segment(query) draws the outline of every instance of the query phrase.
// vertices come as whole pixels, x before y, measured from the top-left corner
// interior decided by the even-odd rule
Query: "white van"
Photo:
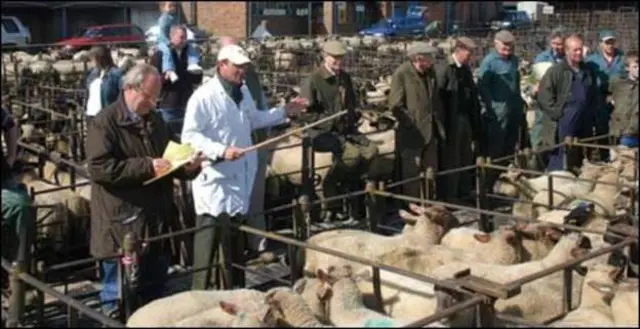
[[[25,46],[31,42],[31,34],[28,28],[23,25],[19,19],[13,16],[2,16],[2,46]]]

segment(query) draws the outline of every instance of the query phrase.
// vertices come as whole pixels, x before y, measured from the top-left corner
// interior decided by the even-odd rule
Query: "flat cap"
[[[503,43],[513,43],[515,40],[515,38],[512,33],[506,30],[502,30],[498,32],[497,32],[494,39]]]
[[[438,49],[424,42],[414,42],[409,46],[407,50],[407,54],[408,56],[412,56],[420,54],[430,55],[434,54],[438,52]]]
[[[467,49],[474,49],[477,47],[475,43],[471,38],[463,36],[456,38],[455,43],[456,41],[456,45]]]
[[[613,31],[609,30],[602,30],[601,32],[600,30],[599,37],[600,41],[605,41],[611,39],[616,39],[615,34]]]
[[[333,40],[329,41],[327,41],[323,46],[323,52],[324,52],[330,55],[337,56],[342,56],[346,54],[346,49],[344,45],[339,41]]]

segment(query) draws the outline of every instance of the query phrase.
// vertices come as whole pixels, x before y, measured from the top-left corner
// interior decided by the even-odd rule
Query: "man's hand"
[[[165,159],[159,158],[151,160],[153,161],[153,166],[154,174],[155,176],[159,176],[171,168],[171,165],[169,161]]]
[[[232,161],[237,159],[241,157],[243,154],[242,149],[237,148],[233,146],[229,146],[225,149],[224,154],[224,159],[228,161]]]
[[[184,168],[185,168],[186,171],[191,172],[196,171],[201,165],[201,164],[205,159],[204,155],[200,152],[199,152],[193,156],[190,162],[186,164]]]
[[[308,107],[308,102],[305,98],[301,97],[296,97],[286,104],[284,105],[284,109],[288,117],[296,117],[302,112],[306,111],[307,105]]]

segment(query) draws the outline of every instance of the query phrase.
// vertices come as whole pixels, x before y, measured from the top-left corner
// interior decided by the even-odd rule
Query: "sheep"
[[[206,310],[187,318],[171,323],[162,325],[165,327],[244,327],[273,327],[276,323],[269,323],[271,315],[266,307],[262,314],[249,314],[237,311],[237,307],[233,304],[220,302],[220,306],[212,309]]]
[[[595,206],[595,212],[603,216],[614,216],[616,213],[615,205],[621,191],[621,187],[617,185],[610,185],[619,183],[620,176],[618,171],[615,169],[611,169],[602,175],[597,181],[592,191],[588,193],[581,193],[576,195],[576,198],[582,201],[592,202]]]
[[[563,298],[561,293],[564,283],[564,278],[563,271],[559,271],[552,274],[526,284],[522,286],[520,294],[508,299],[501,299],[497,300],[494,306],[498,313],[522,318],[526,320],[540,323],[545,321],[563,311]],[[622,268],[604,264],[595,264],[591,266],[577,266],[572,273],[572,287],[571,291],[572,299],[571,309],[577,308],[581,302],[581,293],[583,290],[583,283],[586,279],[585,275],[588,274],[602,276],[609,276],[612,278],[618,278],[622,272]]]
[[[522,237],[516,227],[503,227],[495,231],[490,234],[484,233],[476,229],[465,227],[452,228],[442,239],[441,245],[457,249],[461,249],[467,251],[471,254],[477,255],[477,260],[482,262],[500,264],[514,264],[519,262],[522,257]]]
[[[334,250],[349,250],[351,254],[370,259],[374,259],[392,246],[410,246],[420,249],[425,249],[434,244],[439,243],[441,239],[451,228],[459,226],[459,220],[440,207],[432,207],[424,208],[412,203],[409,208],[420,215],[413,215],[403,210],[400,211],[400,217],[408,223],[415,223],[411,225],[405,225],[402,233],[390,237],[359,230],[339,230],[329,233],[331,237],[325,237],[326,233],[320,233],[309,238],[306,242]],[[330,266],[350,265],[355,269],[359,269],[362,265],[329,255],[323,254],[310,249],[306,249],[305,256],[305,272],[311,275],[318,269],[326,269]]]
[[[639,299],[638,288],[638,279],[628,279],[618,284],[616,288],[615,296],[611,302],[611,306],[614,322],[616,326],[637,327],[639,326],[639,307],[638,303]]]
[[[286,326],[293,327],[330,327],[319,321],[316,315],[307,304],[304,298],[299,294],[288,288],[274,288],[266,293],[266,302],[271,308],[274,313],[274,315],[278,320],[286,323]],[[313,301],[318,300],[312,298]],[[312,292],[312,290],[307,290]]]
[[[583,284],[581,296],[580,306],[576,309],[570,312],[562,319],[551,324],[551,327],[582,327],[605,326],[614,326],[614,320],[611,305],[617,276],[613,276],[606,272],[589,270],[586,275]]]
[[[510,265],[490,264],[475,262],[452,262],[441,266],[433,270],[432,274],[439,278],[447,278],[460,271],[469,268],[472,274],[476,276],[486,278],[499,283],[507,283],[530,274],[537,272],[541,270],[585,255],[591,247],[591,243],[589,239],[583,235],[576,233],[569,233],[562,237],[547,256],[543,259],[519,264]]]
[[[163,298],[155,300],[143,306],[135,311],[129,318],[127,322],[127,327],[142,327],[165,326],[196,315],[204,311],[212,309],[219,305],[222,302],[232,303],[240,307],[239,311],[247,313],[254,313],[265,309],[265,294],[256,290],[246,289],[238,289],[236,290],[210,291],[191,290],[179,293]]]
[[[320,275],[313,273],[318,277],[314,278],[308,277],[302,278],[296,281],[292,289],[304,299],[307,305],[316,319],[325,324],[329,324],[330,322],[324,306],[324,302],[330,295],[332,281],[328,280],[328,276],[322,275],[324,272]]]
[[[553,171],[548,174],[533,178],[526,178],[523,173],[516,169],[514,166],[510,165],[508,170],[500,175],[493,188],[494,193],[508,196],[514,198],[523,197],[526,199],[531,200],[536,193],[542,190],[549,188],[548,183],[548,176],[554,177],[553,180],[554,187],[569,183],[573,183],[576,176],[572,173],[568,171]]]
[[[522,261],[525,262],[536,260],[540,260],[547,256],[562,236],[562,233],[554,226],[538,224],[534,225],[529,224],[519,230],[519,231],[523,238],[522,243],[523,247],[522,254]]]

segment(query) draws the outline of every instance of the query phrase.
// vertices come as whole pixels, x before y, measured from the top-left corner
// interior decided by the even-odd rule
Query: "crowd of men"
[[[334,161],[323,185],[326,198],[361,188],[372,160],[377,154],[377,147],[357,131],[357,102],[351,75],[341,67],[347,48],[337,40],[323,45],[323,62],[302,82],[301,95],[283,106],[269,109],[256,72],[247,53],[230,38],[223,38],[217,61],[215,77],[196,88],[202,77],[190,71],[183,26],[170,27],[169,49],[158,50],[149,64],[138,64],[122,75],[118,97],[98,111],[93,110],[87,138],[87,162],[92,181],[91,216],[91,252],[96,258],[116,253],[126,232],[136,232],[142,239],[164,233],[171,220],[174,194],[173,178],[190,182],[198,227],[220,224],[200,230],[194,237],[194,269],[211,267],[216,257],[222,258],[225,266],[215,272],[210,269],[194,274],[192,289],[207,289],[213,280],[226,289],[244,286],[244,273],[229,265],[265,251],[265,241],[256,237],[245,247],[245,237],[229,227],[233,223],[244,223],[264,229],[264,221],[248,215],[262,210],[266,150],[246,152],[246,148],[265,138],[263,129],[288,122],[295,124],[311,123],[346,109],[347,115],[311,129],[310,134],[315,152],[332,152]],[[408,60],[393,73],[388,106],[398,122],[396,137],[399,179],[415,177],[427,167],[444,170],[472,164],[477,154],[497,158],[513,154],[516,147],[556,144],[566,136],[586,137],[611,131],[622,137],[621,143],[637,147],[638,129],[637,54],[624,55],[615,48],[615,36],[606,31],[601,34],[601,47],[585,60],[582,37],[573,34],[567,37],[556,31],[550,38],[550,48],[536,57],[536,62],[555,61],[536,87],[540,139],[529,138],[521,92],[520,59],[513,54],[515,39],[511,32],[501,31],[494,36],[494,49],[480,63],[476,84],[471,68],[476,47],[472,39],[459,37],[445,63],[435,63],[433,59],[438,49],[418,41],[407,50]],[[139,291],[144,303],[160,296],[169,265],[167,246],[161,239],[145,246],[141,277],[156,284]],[[472,180],[468,172],[445,175],[437,185],[438,199],[459,204],[470,199]],[[161,157],[170,140],[190,144],[197,152],[188,164],[164,178],[147,185],[143,182],[169,171],[171,164]],[[117,260],[101,262],[103,290],[100,296],[107,314],[117,315]],[[11,211],[24,209],[25,199],[10,177],[2,177],[3,226]],[[9,113],[3,110],[2,127],[13,134],[8,135],[9,154],[3,157],[3,173],[16,161],[14,129]],[[345,220],[338,203],[327,206],[325,221]],[[403,194],[420,197],[421,183],[417,181],[403,186]],[[550,169],[558,169],[561,164],[558,151],[551,151],[545,164]],[[167,74],[162,56],[173,58],[171,75]],[[495,175],[487,178],[487,187],[494,185]]]

